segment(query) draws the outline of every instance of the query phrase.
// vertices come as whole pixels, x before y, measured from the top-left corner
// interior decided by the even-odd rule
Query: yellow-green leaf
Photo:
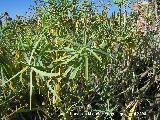
[[[30,68],[33,70],[41,76],[51,77],[55,77],[60,75],[60,71],[59,73],[50,73],[43,71],[37,69],[33,67]]]
[[[69,78],[70,79],[74,79],[79,69],[79,67],[78,67],[74,69]]]

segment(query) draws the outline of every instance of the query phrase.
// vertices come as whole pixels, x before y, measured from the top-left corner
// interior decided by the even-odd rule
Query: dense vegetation
[[[155,26],[157,18],[158,9],[152,5],[142,5],[138,7],[138,14],[133,11],[129,14],[126,13],[126,6],[132,5],[128,2],[118,2],[114,3],[120,8],[118,12],[108,16],[107,11],[110,6],[102,2],[99,7],[94,3],[86,1],[78,2],[78,0],[61,0],[61,2],[54,0],[49,0],[45,1],[36,1],[38,5],[33,8],[35,14],[29,18],[19,17],[15,20],[4,22],[0,27],[0,103],[1,119],[12,119],[16,117],[20,117],[24,119],[65,119],[69,120],[74,119],[92,119],[101,120],[109,118],[118,120],[118,112],[121,112],[129,120],[133,119],[134,112],[139,111],[149,113],[155,112],[157,116],[159,103],[158,97],[160,92],[159,86],[160,76],[160,34],[159,26]],[[140,14],[144,21],[138,21]],[[87,115],[87,111],[93,113],[92,115]],[[146,8],[148,8],[148,13],[144,13]],[[27,118],[28,112],[32,118]],[[115,112],[114,117],[110,114]],[[148,115],[146,119],[153,116]],[[108,112],[108,116],[104,114]]]

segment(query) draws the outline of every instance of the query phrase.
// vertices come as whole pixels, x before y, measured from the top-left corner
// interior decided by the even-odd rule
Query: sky
[[[27,12],[30,7],[34,5],[34,0],[0,0],[0,13],[4,13],[5,11],[9,13],[10,17],[14,19],[16,16],[17,15],[24,16],[26,12]],[[112,12],[117,10],[119,9],[115,6],[113,6],[110,11],[110,15],[111,13]],[[99,0],[90,0],[96,2]],[[104,0],[107,1],[109,0]]]
[[[16,15],[26,15],[24,14],[28,11],[28,7],[29,8],[34,5],[34,4],[33,0],[0,0],[0,13],[4,13],[6,11],[8,12],[11,18],[15,18]]]

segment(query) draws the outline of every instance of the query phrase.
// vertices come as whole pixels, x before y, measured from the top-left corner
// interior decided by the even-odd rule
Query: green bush
[[[19,114],[25,118],[25,113],[33,111],[37,119],[43,117],[46,119],[73,119],[76,117],[79,119],[105,119],[103,113],[107,112],[111,117],[111,113],[116,111],[121,112],[130,119],[135,111],[149,112],[153,109],[159,109],[153,106],[159,105],[158,100],[156,99],[159,93],[159,78],[160,68],[159,63],[160,57],[159,34],[159,28],[155,31],[151,31],[148,29],[142,31],[138,31],[136,20],[137,15],[134,11],[128,15],[122,9],[127,3],[118,2],[119,9],[118,13],[112,15],[111,17],[107,16],[106,11],[109,6],[104,3],[101,5],[102,12],[97,12],[97,7],[91,2],[85,1],[79,2],[76,0],[67,0],[59,2],[52,0],[45,1],[41,1],[39,5],[34,7],[35,15],[29,17],[31,19],[14,20],[2,25],[0,31],[0,70],[1,68],[0,82],[1,86],[0,109],[3,119],[13,119],[13,117]],[[91,116],[85,114],[90,111],[95,114]],[[73,113],[78,113],[78,117],[73,115]],[[152,14],[153,18],[156,14]]]

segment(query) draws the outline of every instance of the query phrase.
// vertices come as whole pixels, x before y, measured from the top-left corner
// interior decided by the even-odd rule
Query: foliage
[[[37,119],[43,117],[47,119],[72,119],[77,117],[79,119],[104,119],[105,116],[101,113],[107,112],[111,117],[111,113],[116,111],[123,112],[130,120],[134,111],[142,111],[149,112],[152,108],[151,103],[155,106],[159,104],[156,97],[159,93],[160,68],[159,64],[160,57],[159,34],[159,28],[155,31],[151,31],[147,29],[143,31],[138,31],[137,28],[136,19],[137,15],[133,12],[126,16],[126,10],[122,11],[122,9],[115,15],[110,16],[106,16],[106,11],[108,7],[105,3],[102,3],[102,12],[97,12],[98,7],[93,8],[94,3],[86,1],[71,0],[59,1],[49,0],[47,1],[41,1],[38,5],[34,7],[35,12],[35,16],[30,17],[30,19],[14,20],[6,23],[1,26],[0,33],[0,68],[1,72],[0,79],[0,89],[1,93],[0,102],[0,109],[3,119],[11,119],[19,113],[22,117],[25,112],[29,112],[34,111]],[[95,114],[91,116],[85,114],[89,112],[95,113],[99,112],[100,114]],[[124,5],[120,2],[118,2],[120,9]],[[75,116],[71,113],[78,113],[78,116]]]

